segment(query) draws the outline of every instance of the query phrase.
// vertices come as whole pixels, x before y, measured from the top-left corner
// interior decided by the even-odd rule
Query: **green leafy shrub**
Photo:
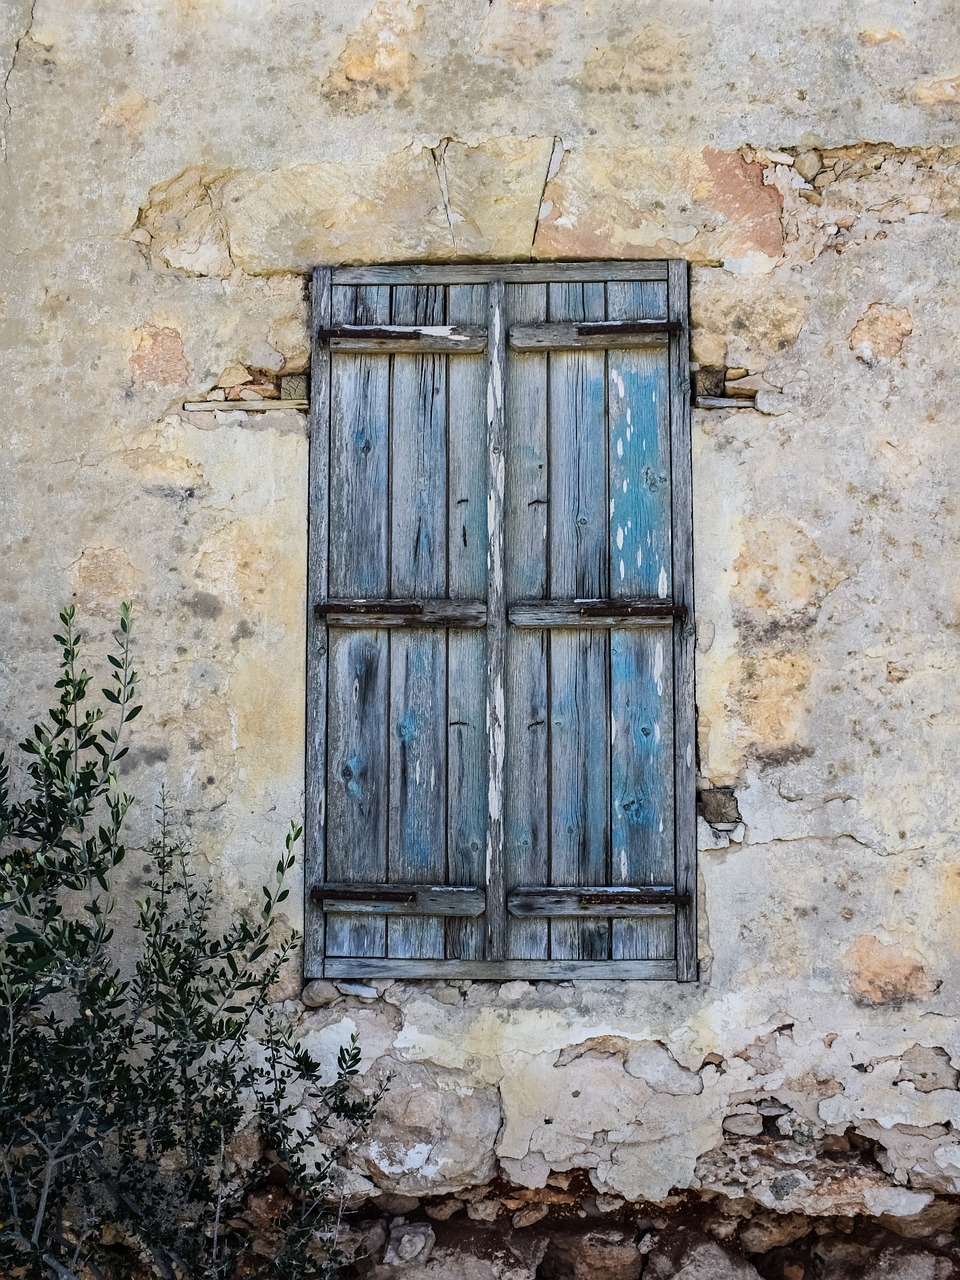
[[[143,896],[135,905],[134,944],[116,955],[111,874],[123,858],[122,826],[132,801],[117,779],[124,727],[138,715],[137,676],[131,664],[129,606],[122,607],[111,681],[102,691],[112,717],[87,701],[91,676],[82,668],[73,607],[61,613],[59,702],[18,747],[25,766],[25,796],[11,799],[8,761],[0,754],[0,1266],[2,1275],[80,1280],[139,1274],[173,1280],[273,1277],[284,1280],[332,1276],[340,1267],[335,1214],[337,1164],[369,1123],[382,1091],[366,1097],[354,1085],[361,1053],[355,1039],[341,1050],[335,1080],[323,1083],[320,1066],[296,1042],[269,1002],[269,992],[296,945],[295,935],[272,943],[300,830],[292,827],[257,916],[216,929],[209,889],[198,879],[162,805]],[[272,1187],[269,1232],[252,1239],[244,1213],[252,1192]]]

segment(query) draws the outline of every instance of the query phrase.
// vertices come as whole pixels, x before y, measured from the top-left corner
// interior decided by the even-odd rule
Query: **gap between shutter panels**
[[[577,688],[591,689],[591,681],[599,688],[603,685],[605,699],[612,704],[613,667],[623,667],[635,682],[639,670],[636,643],[642,643],[641,637],[652,622],[669,628],[675,620],[682,626],[685,606],[676,606],[661,599],[622,598],[612,601],[610,612],[619,613],[619,617],[606,617],[600,588],[605,587],[610,596],[614,595],[614,584],[609,581],[610,546],[604,548],[598,544],[598,555],[595,556],[602,578],[604,569],[602,568],[606,556],[606,583],[589,577],[593,571],[588,568],[584,569],[584,555],[580,554],[578,563],[578,548],[592,538],[595,543],[598,535],[597,528],[583,530],[583,524],[577,524],[575,528],[565,530],[559,522],[563,517],[554,517],[554,528],[561,531],[561,540],[565,532],[568,535],[566,549],[559,547],[559,576],[571,576],[576,585],[574,589],[596,585],[597,589],[589,601],[576,596],[568,601],[544,600],[538,597],[542,593],[532,592],[529,600],[516,602],[510,609],[509,618],[511,624],[519,624],[520,626],[526,625],[530,627],[561,627],[559,631],[540,631],[539,638],[536,632],[530,633],[536,643],[538,638],[542,650],[545,640],[549,647],[557,640],[562,651],[567,651],[566,665],[569,668],[569,660],[573,661],[574,694]],[[604,448],[609,449],[608,429],[611,422],[608,403],[610,372],[604,350],[596,350],[591,344],[599,335],[596,333],[576,334],[579,338],[588,338],[589,342],[569,342],[571,329],[591,328],[600,331],[599,336],[604,345],[609,350],[612,325],[619,323],[618,315],[623,315],[629,308],[628,294],[632,291],[638,296],[644,291],[659,290],[661,315],[665,314],[665,298],[661,296],[667,292],[661,285],[633,284],[633,285],[618,285],[616,282],[585,287],[555,282],[550,291],[557,300],[555,311],[559,316],[545,312],[540,317],[523,313],[522,299],[517,294],[546,293],[546,288],[539,288],[537,290],[530,290],[529,287],[508,286],[509,301],[511,304],[513,332],[521,332],[521,337],[533,330],[538,338],[547,337],[552,328],[555,336],[560,327],[564,331],[559,336],[562,340],[547,348],[562,353],[557,356],[546,355],[546,364],[554,360],[556,367],[546,375],[555,384],[555,395],[558,393],[562,404],[566,398],[579,396],[580,414],[574,414],[574,423],[582,425],[584,411],[584,362],[603,360],[603,413],[602,413]],[[366,920],[363,927],[368,929],[366,937],[359,938],[349,918],[352,911],[369,916],[380,913],[375,901],[378,888],[383,890],[384,915],[397,911],[419,913],[422,906],[425,912],[430,899],[428,895],[442,892],[449,885],[415,885],[416,903],[390,901],[390,895],[411,890],[398,885],[389,877],[385,880],[381,876],[363,877],[366,880],[365,889],[370,892],[363,906],[356,900],[348,906],[348,899],[330,898],[329,894],[323,900],[323,910],[328,911],[328,933],[332,922],[337,928],[347,931],[340,945],[334,939],[333,956],[328,946],[328,955],[339,971],[341,964],[348,964],[352,960],[379,964],[385,973],[389,970],[399,972],[397,965],[405,966],[404,973],[411,974],[410,964],[431,966],[436,971],[448,972],[450,964],[476,963],[477,955],[475,946],[472,948],[473,955],[465,954],[460,943],[448,933],[446,938],[435,927],[440,922],[423,920],[423,928],[411,928],[414,922],[410,917],[405,923],[403,919],[387,921],[388,929],[393,929],[394,946],[389,945],[389,934],[371,935]],[[659,901],[645,903],[636,898],[628,902],[625,898],[620,920],[608,913],[603,921],[590,923],[588,919],[582,925],[576,925],[571,917],[597,909],[583,894],[575,900],[560,890],[531,886],[529,877],[513,875],[513,886],[520,885],[507,898],[505,905],[503,893],[498,895],[501,915],[504,905],[510,910],[510,919],[519,928],[526,927],[524,921],[516,919],[516,906],[522,900],[526,904],[525,911],[558,921],[555,925],[546,925],[554,931],[557,939],[552,951],[555,959],[558,950],[565,965],[578,958],[596,956],[587,964],[596,967],[613,955],[627,958],[611,962],[614,964],[654,962],[661,964],[659,955],[631,958],[631,930],[634,938],[637,925],[628,918],[635,914],[660,917],[656,920],[655,928],[666,928],[672,925],[673,903],[675,900],[685,910],[693,900],[688,892],[677,894],[672,887],[663,886],[664,896]],[[393,643],[393,637],[387,634],[388,629],[411,626],[434,628],[438,623],[445,631],[446,699],[444,722],[452,722],[455,725],[458,722],[450,705],[450,644],[460,645],[461,639],[469,639],[461,636],[462,627],[483,627],[483,603],[479,599],[463,601],[433,599],[392,600],[397,579],[388,572],[384,591],[361,598],[358,591],[351,599],[334,597],[333,584],[326,600],[318,602],[318,611],[330,625],[331,636],[343,629],[355,628],[354,642],[383,647],[385,642],[389,654]],[[439,289],[432,288],[428,291],[407,286],[404,292],[408,310],[412,301],[414,315],[404,314],[401,318],[406,321],[408,318],[417,322],[406,327],[393,355],[386,354],[386,360],[390,363],[386,372],[388,381],[391,381],[398,358],[407,376],[416,374],[417,391],[421,398],[411,429],[418,447],[423,444],[421,428],[430,429],[431,421],[427,419],[426,411],[434,407],[435,395],[429,405],[422,398],[424,391],[424,357],[433,355],[433,345],[436,343],[436,329],[441,327],[441,322],[449,322],[451,318],[439,300],[443,296]],[[614,852],[609,843],[614,839],[614,815],[611,801],[611,769],[605,771],[605,779],[597,776],[596,786],[608,793],[597,801],[601,809],[594,809],[595,839],[599,839],[604,874],[614,869],[610,863]],[[608,890],[612,893],[618,887],[617,884],[603,886],[596,886],[597,872],[601,869],[597,863],[591,867],[589,860],[586,869],[582,865],[582,838],[577,842],[577,823],[584,820],[585,797],[581,794],[574,796],[574,833],[566,832],[560,835],[575,835],[571,853],[565,856],[569,875],[577,877],[572,884],[585,879],[604,892]],[[589,440],[585,440],[578,452],[572,469],[569,466],[561,478],[576,493],[578,513],[581,510],[579,503],[583,499],[583,486],[596,485],[596,481],[590,481],[590,474],[597,475],[596,458],[589,457]],[[528,969],[531,962],[548,954],[541,935],[524,937],[520,932],[511,936],[511,953],[521,958],[526,954]],[[517,403],[522,398],[516,394],[524,389],[517,386],[517,379],[515,377],[516,365],[528,359],[544,361],[541,355],[529,357],[524,354],[525,351],[544,352],[544,342],[524,346],[523,341],[520,343],[511,342],[511,350],[517,352],[512,358],[509,373],[510,393]],[[662,346],[663,338],[642,330],[639,333],[634,332],[631,343],[638,353],[617,350],[617,359],[629,361],[646,358],[656,359],[656,347],[648,345],[653,337]],[[573,758],[574,775],[582,775],[589,749],[590,717],[587,714],[581,715],[576,726],[577,738]],[[578,635],[570,636],[571,623],[581,628],[586,622],[606,628],[607,639],[601,645],[601,650],[596,650],[596,641],[588,644]],[[476,368],[480,361],[450,360],[441,354],[439,358],[443,362],[443,375],[447,378],[447,405],[456,402],[456,397],[450,400],[450,380],[453,378],[453,369],[473,366],[474,384],[473,392],[476,393]],[[409,641],[423,658],[426,651],[432,647],[434,665],[429,669],[435,683],[437,678],[437,662],[440,660],[440,649],[435,637],[432,641],[426,635],[423,642]],[[392,686],[394,678],[409,677],[409,660],[401,664],[392,656],[388,659],[387,682]],[[352,366],[357,382],[363,383],[364,379],[358,372],[368,358],[369,347],[352,347],[351,350],[357,352]],[[390,869],[404,878],[419,872],[422,863],[405,861],[401,853],[399,864]],[[336,333],[338,320],[342,320],[340,331],[347,327],[351,318],[361,319],[359,301],[353,316],[334,316],[334,323],[323,326],[327,337]],[[396,387],[391,384],[387,399],[391,402],[387,409],[388,435],[396,432],[395,414]],[[621,632],[625,630],[625,623],[637,628],[638,641],[633,642],[635,650],[624,654]],[[471,912],[476,908],[479,899],[476,895],[483,896],[483,876],[472,877],[477,883],[462,886],[471,896]],[[390,767],[390,782],[395,793],[399,784],[401,794],[404,786],[403,768],[398,767],[396,760]],[[462,442],[462,435],[450,432],[450,413],[443,424],[447,434],[444,442],[445,451],[457,440]],[[448,484],[444,495],[448,503],[447,534],[453,535],[453,524],[449,518],[449,504],[452,497],[449,487],[451,458],[447,452]],[[354,882],[363,870],[356,857],[349,857],[349,875],[344,879]],[[381,285],[371,285],[356,290],[357,295],[376,294],[381,296],[389,291]],[[403,712],[410,709],[402,697],[393,708],[401,712],[399,718],[391,714],[391,723],[396,718],[403,737]],[[390,727],[380,725],[380,748],[391,752],[391,743],[381,741],[392,736]],[[385,319],[391,322],[397,321],[395,306],[387,314],[369,314],[370,321],[382,322]],[[556,691],[562,697],[566,691],[562,685],[563,659],[560,664],[560,670],[551,672],[554,683],[560,682]],[[522,633],[514,626],[511,633],[511,644],[514,649],[523,649]],[[545,498],[531,500],[532,509],[541,504],[547,512],[555,495],[548,493]],[[463,917],[448,921],[448,929],[457,928],[462,920],[468,927],[475,923],[466,913]],[[376,806],[370,806],[368,813],[366,814],[366,825],[369,827],[371,817],[382,825],[383,815],[375,812]],[[635,330],[646,322],[642,315],[639,321],[631,318],[624,320],[623,324]],[[664,962],[669,959],[668,948],[672,948],[665,938],[659,944]],[[385,348],[381,345],[374,350],[377,360],[383,370]],[[332,640],[331,667],[336,666],[333,650],[338,643],[346,643],[343,637]],[[478,325],[472,326],[471,351],[476,349]],[[445,869],[448,881],[452,870],[448,848],[446,852]],[[395,480],[392,466],[387,467],[387,489]],[[446,745],[445,763],[449,781],[450,741]],[[607,464],[603,484],[608,486],[611,480],[611,468]],[[682,329],[682,319],[669,322],[672,330]],[[455,318],[462,326],[473,316],[457,315]],[[521,847],[521,856],[515,860],[518,870],[525,870]],[[350,334],[350,341],[363,342],[364,334]],[[362,652],[353,672],[362,670],[364,658]],[[379,331],[376,341],[389,342],[389,336]],[[332,420],[336,415],[337,404],[331,419],[331,438],[338,425]],[[420,697],[420,711],[423,712],[430,700]],[[447,593],[452,594],[456,584],[451,580],[446,585]],[[628,728],[630,714],[641,714],[644,709],[632,709],[628,708]],[[402,421],[410,435],[411,421],[409,416]],[[659,479],[665,479],[669,504],[669,469],[665,478],[660,476]],[[416,533],[418,538],[423,533],[422,522],[417,522]],[[416,568],[412,569],[412,577],[408,573],[406,581],[416,581]],[[608,718],[600,717],[601,734],[605,736],[604,721]],[[522,527],[518,544],[521,548],[525,541]],[[673,807],[665,802],[660,808],[662,813]],[[337,350],[336,341],[329,341],[328,349]],[[361,426],[360,417],[363,417],[358,411],[354,425]],[[516,808],[522,808],[522,797],[516,797]],[[612,898],[605,899],[605,904],[613,911]],[[435,756],[440,754],[439,742],[434,743]],[[446,815],[448,828],[451,824],[452,814],[448,811]],[[513,513],[508,513],[508,521],[517,514],[515,501]],[[543,815],[540,815],[540,835],[543,836]],[[401,548],[401,556],[408,555],[409,547]],[[353,726],[362,737],[363,726]],[[667,881],[673,881],[672,866],[669,875],[665,877]],[[405,809],[406,820],[410,820],[409,805]],[[434,954],[424,955],[423,950],[428,947]],[[321,896],[322,886],[315,890],[315,896]],[[443,914],[447,908],[437,908],[437,915]],[[589,298],[591,307],[584,307],[584,300]],[[503,352],[506,343],[495,344]],[[671,520],[666,522],[668,540]],[[343,844],[355,846],[355,842],[344,840]],[[516,434],[522,436],[527,423],[525,422],[523,428]],[[442,294],[449,295],[453,291],[445,288]],[[568,316],[564,314],[564,307],[571,313],[567,324]],[[393,801],[387,800],[387,808],[391,810]],[[597,658],[591,657],[591,649],[596,650]],[[410,853],[411,841],[408,838],[407,854]],[[612,536],[612,524],[605,534]],[[535,928],[543,930],[535,921],[531,921]],[[368,313],[375,311],[375,307],[367,306]],[[499,610],[502,626],[504,609]],[[331,557],[334,556],[334,543],[331,543]],[[591,669],[598,671],[596,676],[590,676]],[[417,463],[424,461],[421,455],[417,455]],[[450,959],[451,943],[455,959]],[[407,749],[401,741],[401,754]],[[476,672],[477,662],[472,663],[472,670]],[[620,566],[621,580],[624,576],[623,566]],[[415,351],[415,356],[407,356],[408,351]],[[345,828],[341,826],[341,830],[349,832],[349,824]],[[596,976],[605,976],[596,968]],[[374,537],[374,545],[379,546],[378,538]],[[526,888],[518,882],[527,880]],[[339,911],[330,910],[332,907],[339,906]],[[434,587],[436,579],[427,584]],[[343,779],[350,785],[352,778]],[[602,529],[606,527],[606,521],[601,522]],[[645,674],[652,676],[653,668]],[[370,584],[367,582],[362,583],[366,589]],[[461,876],[466,868],[459,868]],[[432,900],[436,904],[440,901],[435,897]],[[633,802],[627,801],[627,810]],[[345,852],[352,853],[350,848],[345,848]],[[338,952],[342,961],[335,958]],[[476,456],[477,450],[475,447],[472,455]],[[367,322],[367,314],[361,318]],[[594,370],[594,382],[598,381]],[[606,495],[604,496],[604,508],[606,507]],[[496,976],[491,970],[488,976]],[[379,324],[380,331],[386,326]],[[620,396],[623,397],[622,381]],[[422,893],[427,895],[421,902]],[[421,438],[416,438],[419,429]],[[329,879],[334,879],[327,870]],[[561,460],[561,471],[565,461]],[[427,563],[429,577],[430,562]],[[503,961],[512,965],[514,961]],[[409,458],[404,458],[404,462],[409,462]],[[368,734],[371,726],[366,726]],[[392,820],[397,825],[397,817]],[[562,871],[563,857],[560,859]],[[513,583],[515,595],[516,582]],[[590,315],[586,313],[592,307]],[[430,313],[424,314],[424,308]],[[530,527],[530,521],[527,521],[527,527]],[[567,760],[567,766],[570,766],[570,760]],[[469,952],[472,949],[468,946],[466,949]],[[593,391],[596,393],[596,387],[593,387]],[[384,951],[388,954],[384,955]]]

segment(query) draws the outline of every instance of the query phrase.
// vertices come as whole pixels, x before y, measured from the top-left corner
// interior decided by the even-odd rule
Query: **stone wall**
[[[244,414],[240,390],[306,368],[305,272],[316,262],[681,256],[692,263],[693,352],[703,393],[746,388],[745,408],[694,412],[699,735],[702,782],[702,978],[698,984],[418,983],[282,991],[310,1046],[328,1053],[357,1028],[371,1073],[395,1073],[379,1128],[356,1163],[353,1195],[380,1197],[377,1213],[495,1232],[496,1248],[454,1234],[422,1275],[724,1275],[705,1249],[764,1254],[770,1277],[812,1276],[815,1224],[875,1220],[875,1275],[903,1275],[905,1247],[926,1277],[943,1277],[960,1180],[957,807],[957,361],[960,354],[960,57],[953,0],[814,0],[795,14],[765,0],[321,0],[123,0],[9,0],[0,13],[1,329],[4,356],[2,729],[7,740],[45,706],[56,655],[45,640],[58,605],[75,598],[95,649],[125,598],[134,601],[147,704],[128,763],[146,833],[150,801],[164,779],[208,864],[226,913],[247,905],[302,803],[306,436],[301,413]],[[577,1260],[589,1227],[620,1271]],[[855,1276],[869,1255],[849,1242],[835,1275]],[[417,1274],[414,1245],[377,1274]],[[539,1250],[503,1252],[524,1231],[540,1231]],[[546,1227],[562,1220],[575,1243],[556,1251]]]

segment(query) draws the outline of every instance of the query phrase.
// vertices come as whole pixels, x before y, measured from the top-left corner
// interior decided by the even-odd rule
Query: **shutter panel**
[[[326,976],[599,977],[695,977],[693,731],[689,447],[686,389],[686,281],[684,264],[637,263],[487,268],[345,268],[317,273],[311,488],[311,629],[307,801],[312,899],[307,935],[307,973]]]
[[[511,292],[511,320],[521,331],[522,352],[511,352],[508,454],[511,493],[507,537],[512,619],[528,623],[511,626],[511,688],[515,711],[507,775],[516,781],[507,801],[511,816],[506,862],[511,889],[584,886],[612,895],[620,887],[675,886],[673,627],[622,625],[608,615],[619,601],[664,601],[666,620],[672,624],[672,535],[669,346],[662,337],[655,346],[550,348],[572,324],[668,320],[666,282],[620,282],[515,286]],[[634,903],[650,915],[604,914],[597,894],[582,912],[569,894],[539,896],[526,894],[510,894],[512,952],[566,960],[622,961],[672,960],[676,957],[674,904]],[[589,625],[579,619],[573,601],[591,601]],[[557,623],[540,631],[528,624],[552,612]]]
[[[337,961],[482,959],[483,861],[487,821],[483,635],[486,588],[486,344],[474,334],[468,352],[436,350],[439,328],[473,322],[483,338],[487,289],[482,286],[331,285],[330,328],[345,335],[329,341],[329,575],[326,599],[319,602],[327,633],[326,848],[318,895],[326,918],[325,969],[341,970]],[[474,894],[443,894],[444,886],[471,886]]]

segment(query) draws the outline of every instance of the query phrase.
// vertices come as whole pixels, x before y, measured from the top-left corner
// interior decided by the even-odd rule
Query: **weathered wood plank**
[[[391,631],[390,754],[390,882],[440,884],[446,879],[447,670],[444,631]],[[391,593],[398,598],[443,599],[447,584],[447,470],[446,357],[434,354],[393,355],[392,418],[392,464]],[[439,918],[393,918],[388,918],[388,954],[395,957],[444,958],[444,925]],[[432,326],[445,324],[445,292],[441,286],[395,286],[392,291],[391,323],[405,325]]]
[[[505,798],[506,888],[525,883],[549,882],[549,843],[548,744],[549,740],[547,638],[543,632],[518,631],[511,625],[508,635],[507,680],[507,790]],[[550,507],[547,430],[547,360],[542,353],[512,353],[508,359],[507,422],[506,584],[508,601],[541,599],[547,594],[547,543]],[[513,957],[543,958],[548,955],[549,927],[546,920],[507,918],[507,953]],[[507,284],[504,295],[508,320],[513,323],[535,322],[547,318],[547,294],[545,284]],[[508,620],[513,623],[513,608],[508,608]]]
[[[549,778],[548,635],[543,630],[514,631],[509,635],[507,672],[508,682],[508,725],[505,847],[507,888],[526,883],[548,883],[549,875],[550,814],[549,809]],[[541,958],[548,954],[549,928],[543,920],[521,920],[511,917],[507,921],[508,954],[513,957]]]
[[[504,804],[506,749],[505,681],[507,624],[506,617],[504,517],[505,513],[505,430],[506,340],[503,283],[494,280],[489,287],[489,381],[487,394],[488,518],[487,594],[488,616],[486,639],[486,720],[488,755],[488,807],[486,844],[487,932],[486,958],[492,961],[504,959],[506,944],[504,837]]]
[[[387,871],[387,810],[384,786],[387,768],[389,639],[376,628],[376,618],[365,618],[361,632],[328,632],[328,744],[327,757],[328,843],[326,877],[333,879],[380,879]],[[328,357],[331,370],[329,501],[332,533],[328,561],[328,594],[388,594],[388,565],[390,424],[389,419],[389,356],[332,356]],[[385,924],[381,920],[360,921],[332,914],[326,919],[327,955],[385,956]],[[330,324],[390,320],[390,289],[382,287],[333,287]]]
[[[183,402],[182,407],[185,412],[235,412],[254,413],[278,410],[291,410],[304,411],[309,408],[309,399],[283,399],[230,401],[191,401]],[[744,402],[737,400],[737,404],[742,406]]]
[[[332,596],[386,596],[389,592],[387,539],[389,530],[388,500],[390,455],[390,356],[334,355],[331,360],[330,476],[329,481],[331,526],[336,534],[330,540],[329,591]],[[373,318],[390,319],[390,290],[384,287],[359,290],[336,289],[334,319],[355,317],[358,293],[364,294],[363,306]]]
[[[488,546],[487,517],[486,415],[488,361],[479,355],[463,359],[449,359],[447,371],[448,403],[448,595],[454,600],[486,598],[486,561]],[[454,286],[447,290],[448,319],[455,324],[472,322],[486,330],[488,302],[487,289],[482,286]]]
[[[676,962],[651,960],[610,962],[596,961],[578,962],[522,959],[497,962],[455,960],[447,961],[333,959],[326,962],[323,976],[335,979],[417,978],[441,980],[463,979],[497,981],[518,979],[532,981],[543,980],[566,981],[653,980],[675,981],[677,976]]]
[[[486,349],[487,341],[486,329],[482,326],[442,325],[421,326],[380,324],[375,323],[367,326],[341,325],[320,331],[318,338],[336,352],[409,352],[414,349],[419,353],[459,353],[482,352]]]
[[[612,879],[615,883],[673,881],[673,843],[672,636],[639,636],[619,630],[611,634],[611,809]],[[645,595],[667,601],[672,587],[668,348],[657,351],[616,352],[608,360],[610,495],[611,596]],[[661,921],[615,921],[610,932],[614,959],[669,958],[675,954],[674,914]],[[614,317],[666,316],[666,289],[661,283],[618,282],[608,285],[608,313]],[[676,609],[664,603],[664,611],[676,614]]]
[[[611,657],[611,803],[612,883],[628,885],[670,884],[674,881],[673,726],[672,636],[661,633],[615,630],[610,633]],[[653,922],[614,924],[612,931],[613,959],[671,958],[675,953],[674,917],[672,912],[669,919]]]
[[[696,899],[696,762],[695,684],[694,671],[692,470],[690,421],[687,263],[670,262],[668,278],[668,315],[684,326],[683,332],[671,340],[671,398],[670,407],[673,484],[673,553],[674,599],[688,608],[687,618],[677,635],[674,657],[676,760],[675,802],[676,882],[679,890],[689,895],[690,904],[677,911],[677,953],[678,977],[683,981],[695,981],[698,973]]]
[[[452,630],[447,633],[448,659],[447,736],[447,881],[452,884],[478,885],[486,883],[487,787],[486,679],[486,638],[483,633]],[[451,959],[484,959],[487,929],[483,920],[452,919],[446,922],[446,956]]]
[[[560,351],[549,356],[549,448],[551,523],[550,528],[550,596],[589,599],[608,594],[607,484],[605,446],[605,355],[601,352]],[[551,319],[603,319],[605,305],[603,285],[553,285],[548,289]]]
[[[311,396],[309,462],[307,591],[309,601],[327,596],[329,432],[330,379],[330,357],[316,339],[316,329],[331,323],[331,274],[328,268],[317,269],[312,277]],[[326,689],[327,637],[325,628],[308,609],[306,621],[307,641],[306,670],[305,837],[307,873],[313,880],[325,877],[326,809]],[[324,920],[321,912],[306,911],[304,932],[305,973],[308,977],[321,975],[324,952]]]
[[[515,351],[558,350],[667,349],[670,330],[666,322],[604,322],[588,324],[567,324],[557,323],[530,325],[514,325],[510,331],[510,346]]]
[[[311,900],[319,905],[324,912],[360,915],[417,915],[471,917],[481,916],[485,908],[485,894],[482,889],[471,886],[421,886],[399,887],[382,883],[354,883],[339,882],[315,886],[311,891]]]
[[[656,351],[617,351],[608,357],[608,450],[610,462],[609,538],[610,542],[610,594],[615,597],[645,596],[670,599],[672,585],[669,388],[667,347]],[[622,284],[608,287],[609,305],[624,312],[635,311],[642,285]]]
[[[333,268],[333,279],[336,284],[402,284],[413,283],[436,284],[468,284],[501,281],[512,283],[549,283],[553,281],[664,280],[667,275],[667,262],[658,260],[627,262],[619,260],[599,261],[496,264],[460,264],[438,265],[415,263],[406,265],[340,266]]]
[[[658,280],[645,280],[640,285],[642,302],[641,319],[667,319],[677,333],[682,331],[683,321],[669,315],[667,299],[667,279]],[[608,287],[608,299],[613,291],[620,287],[620,282],[613,282]],[[612,309],[609,314],[613,315]]]
[[[372,626],[389,628],[446,627],[484,628],[487,617],[487,606],[483,600],[434,600],[418,601],[388,600],[352,600],[334,599],[315,604],[314,612],[332,626],[368,628]]]
[[[515,916],[591,916],[617,918],[645,916],[674,917],[677,896],[672,886],[600,886],[587,890],[572,888],[543,888],[524,886],[510,891],[507,900],[508,911]]]
[[[446,646],[444,633],[391,632],[389,813],[389,871],[385,879],[394,885],[443,883],[446,876],[446,749],[447,745]],[[438,918],[388,918],[388,954],[393,957],[444,958],[444,927]]]
[[[322,341],[322,333],[332,326],[344,323],[357,323],[358,298],[361,292],[370,292],[368,286],[361,290],[355,285],[347,285],[333,280],[331,296],[331,311],[326,325],[319,326],[317,332],[318,341]],[[371,295],[379,301],[381,295],[378,287]],[[374,317],[366,316],[363,318],[368,321]]]
[[[440,598],[446,596],[447,518],[447,482],[446,359],[440,354],[397,354],[393,358],[391,468],[392,504],[391,552],[391,595],[418,598]],[[392,317],[404,323],[441,323],[444,318],[444,289],[397,287],[392,290]]]
[[[509,607],[508,616],[511,625],[520,628],[570,628],[651,627],[670,628],[678,617],[682,617],[672,605],[661,602],[640,602],[604,601],[592,602],[536,601],[519,603]]]
[[[328,840],[325,881],[380,882],[387,873],[388,802],[385,783],[388,765],[388,719],[389,637],[382,631],[370,630],[362,632],[330,631],[328,678]],[[382,956],[386,955],[384,922],[352,919],[342,914],[327,917],[327,954],[331,956]]]
[[[605,632],[559,630],[550,635],[551,809],[551,885],[600,885],[608,883],[609,733],[607,674],[607,636]],[[551,923],[551,959],[609,959],[609,926],[603,921],[582,922],[559,920]]]
[[[484,884],[486,877],[487,771],[485,636],[452,628],[447,633],[448,690],[447,743],[448,758],[447,879],[450,884]],[[487,596],[487,432],[486,413],[488,361],[480,356],[448,360],[448,590],[452,607],[462,600]],[[447,320],[453,324],[482,326],[486,335],[488,306],[487,289],[482,285],[451,286],[447,292]],[[446,922],[446,956],[451,959],[484,959],[486,923],[479,919],[450,918]],[[484,598],[483,623],[488,615]]]
[[[550,506],[548,444],[548,361],[542,353],[521,354],[513,352],[507,363],[507,492],[506,511],[507,533],[507,598],[509,602],[546,597],[548,572],[547,544]],[[506,313],[510,321],[526,322],[544,318],[547,312],[547,291],[544,285],[508,285],[505,290]]]
[[[753,409],[754,405],[751,399],[745,398],[701,396],[696,396],[695,407],[699,409],[734,409]],[[196,406],[184,405],[184,408],[195,408]]]
[[[609,753],[607,701],[607,644],[604,632],[559,630],[550,634],[551,884],[607,884]],[[606,595],[608,583],[607,478],[605,415],[605,353],[563,350],[549,355],[550,420],[549,425],[550,481],[550,593],[553,598],[593,599]],[[608,959],[609,926],[603,921],[560,921],[550,922],[550,956],[554,959]],[[605,289],[601,284],[551,284],[548,297],[550,321],[597,321],[605,319]]]

